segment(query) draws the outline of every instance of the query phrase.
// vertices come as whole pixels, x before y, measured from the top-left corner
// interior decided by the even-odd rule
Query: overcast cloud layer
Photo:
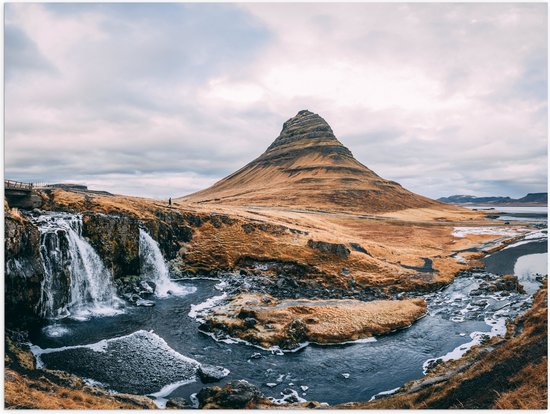
[[[205,188],[260,155],[279,133],[283,122],[305,108],[322,115],[356,158],[383,177],[397,181],[410,190],[435,198],[453,194],[522,196],[528,192],[547,191],[547,4],[413,4],[396,4],[7,4],[5,11],[5,178],[47,182],[74,182],[117,193],[162,198],[179,196]]]

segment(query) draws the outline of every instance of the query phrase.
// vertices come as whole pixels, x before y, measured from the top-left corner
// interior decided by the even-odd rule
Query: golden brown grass
[[[86,210],[105,213],[124,214],[143,220],[158,220],[158,213],[176,212],[185,215],[207,218],[212,215],[226,215],[233,219],[234,223],[215,226],[207,220],[200,227],[194,227],[192,241],[182,246],[182,270],[193,272],[197,269],[214,270],[235,268],[241,259],[246,258],[292,262],[310,266],[321,283],[348,283],[340,275],[343,268],[347,269],[359,287],[391,287],[399,290],[434,289],[450,282],[458,271],[478,265],[476,254],[468,253],[462,254],[469,262],[463,265],[451,256],[458,250],[468,248],[499,237],[495,235],[468,235],[462,239],[451,235],[454,225],[496,225],[487,221],[481,213],[445,206],[441,209],[410,209],[391,220],[369,218],[360,214],[340,212],[325,213],[296,211],[288,208],[227,206],[218,204],[206,205],[184,202],[174,203],[171,208],[165,202],[143,198],[120,196],[106,196],[58,190],[52,191],[48,201],[50,208],[60,208],[81,211]],[[307,246],[309,239],[346,245],[351,251],[348,257],[324,254]],[[436,272],[422,274],[419,278],[418,271],[401,266],[422,266],[424,257],[431,259]],[[368,254],[356,251],[351,246],[353,242],[366,250]],[[254,231],[245,231],[242,225],[254,225]],[[268,225],[263,229],[258,225]]]
[[[548,400],[548,395],[547,358],[543,357],[539,363],[534,364],[530,364],[523,368],[515,375],[510,378],[511,383],[518,386],[510,391],[500,394],[494,404],[494,408],[503,409],[543,409],[547,408]]]
[[[4,390],[5,408],[10,409],[114,409],[127,409],[156,408],[152,401],[144,397],[122,395],[110,396],[106,392],[98,393],[97,389],[81,385],[74,384],[70,387],[63,386],[56,384],[46,377],[39,377],[34,379],[6,367],[4,374]]]

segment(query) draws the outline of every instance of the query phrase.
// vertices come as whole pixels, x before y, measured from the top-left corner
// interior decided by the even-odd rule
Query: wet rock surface
[[[191,404],[184,398],[180,397],[175,397],[177,398],[172,398],[167,401],[166,404],[166,408],[169,409],[188,409],[193,408]]]
[[[111,270],[115,279],[126,275],[139,274],[139,222],[127,216],[108,215],[102,214],[84,213],[82,219],[83,226],[82,231],[82,235],[87,238],[105,264],[107,268]]]
[[[156,285],[153,281],[143,280],[141,276],[127,276],[115,280],[115,286],[120,297],[131,303],[135,304],[139,301],[150,299],[154,294]]]
[[[7,325],[14,324],[20,325],[25,323],[26,318],[33,319],[40,312],[38,307],[41,296],[41,286],[44,276],[44,271],[40,257],[40,231],[27,219],[20,215],[14,215],[6,210],[5,215],[5,287],[5,309],[7,316],[5,320]]]
[[[366,301],[398,298],[398,292],[393,292],[389,289],[367,288],[356,285],[354,280],[351,276],[344,287],[328,282],[323,283],[315,279],[311,280],[302,278],[294,272],[277,274],[273,275],[273,271],[279,271],[288,264],[268,263],[263,263],[252,269],[248,268],[240,269],[238,273],[219,272],[215,275],[225,284],[224,290],[233,295],[244,293],[251,293],[266,294],[278,299],[295,299],[299,298],[308,299],[354,299]]]
[[[255,386],[244,380],[236,380],[229,383],[222,387],[211,387],[202,389],[197,395],[199,403],[199,408],[214,408],[235,409],[252,408],[259,403],[265,398],[262,392]]]
[[[224,378],[229,374],[229,370],[228,370],[221,366],[216,366],[205,364],[201,364],[198,370],[198,374],[202,382],[205,383],[217,382]]]
[[[519,282],[518,278],[513,275],[495,275],[490,273],[486,273],[483,278],[483,282],[480,283],[478,288],[470,292],[470,296],[478,296],[491,293],[500,292],[501,296],[505,296],[509,295],[509,292],[524,293],[526,292]]]

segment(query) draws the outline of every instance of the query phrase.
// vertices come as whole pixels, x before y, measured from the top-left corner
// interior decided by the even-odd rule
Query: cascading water
[[[46,318],[58,318],[68,316],[78,319],[85,319],[91,316],[104,316],[119,313],[123,302],[117,297],[110,272],[106,269],[101,260],[93,248],[82,236],[82,216],[64,213],[56,213],[41,216],[35,220],[41,231],[41,246],[40,251],[44,267],[45,276],[42,285],[42,295],[40,305],[40,313]]]
[[[156,284],[155,293],[157,297],[165,297],[171,294],[182,296],[193,292],[190,289],[179,285],[170,280],[169,273],[166,263],[157,242],[144,230],[140,228],[139,233],[139,250],[141,275],[152,281]]]

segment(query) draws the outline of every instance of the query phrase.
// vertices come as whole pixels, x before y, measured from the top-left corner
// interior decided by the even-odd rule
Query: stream
[[[158,295],[153,298],[155,306],[149,307],[124,306],[123,311],[109,316],[91,316],[87,319],[66,317],[38,326],[30,332],[31,348],[40,366],[68,371],[117,392],[151,395],[161,408],[168,398],[181,397],[188,399],[205,386],[195,373],[199,364],[219,365],[229,370],[229,375],[215,385],[221,385],[232,380],[244,379],[259,387],[266,396],[281,399],[283,390],[290,389],[295,397],[334,404],[368,400],[377,394],[398,388],[408,381],[422,376],[427,368],[435,362],[459,357],[471,347],[489,336],[505,334],[505,319],[513,318],[528,308],[533,294],[540,285],[535,274],[547,274],[547,231],[531,232],[524,240],[490,255],[486,260],[488,270],[461,274],[445,289],[422,296],[428,301],[428,314],[410,327],[376,339],[341,345],[326,346],[311,344],[294,352],[268,351],[229,339],[218,341],[199,330],[201,312],[206,311],[223,294],[224,284],[217,280],[191,279],[178,281],[178,295]],[[478,286],[496,277],[487,271],[498,273],[515,273],[526,290],[525,294],[514,292],[479,293]]]

